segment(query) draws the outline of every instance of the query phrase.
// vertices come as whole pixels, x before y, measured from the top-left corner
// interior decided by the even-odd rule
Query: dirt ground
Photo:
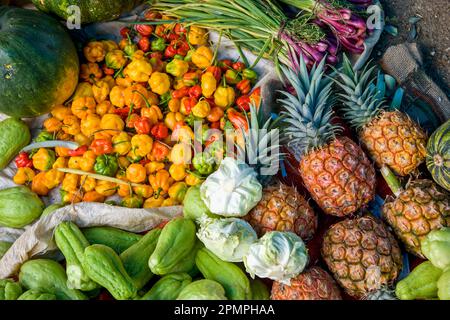
[[[442,88],[447,95],[450,95],[450,0],[380,0],[386,13],[386,23],[398,27],[398,35],[394,37],[385,32],[373,53],[376,57],[382,55],[387,47],[393,44],[397,44],[408,40],[408,36],[410,33],[411,25],[408,20],[412,17],[417,16],[422,18],[416,24],[417,36],[415,40],[418,44],[423,54],[425,64],[424,67],[429,76]]]

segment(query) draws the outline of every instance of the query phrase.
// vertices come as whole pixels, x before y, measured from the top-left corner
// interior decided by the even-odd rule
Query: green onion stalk
[[[180,20],[188,26],[194,24],[204,28],[217,30],[232,40],[237,45],[274,62],[279,71],[279,62],[297,70],[299,69],[296,57],[302,56],[310,67],[316,62],[321,61],[325,56],[330,64],[336,62],[336,46],[329,42],[321,28],[310,21],[310,14],[300,15],[293,19],[288,19],[278,5],[271,0],[152,0],[152,10],[159,11],[166,15]],[[155,21],[149,23],[167,23],[167,20]]]

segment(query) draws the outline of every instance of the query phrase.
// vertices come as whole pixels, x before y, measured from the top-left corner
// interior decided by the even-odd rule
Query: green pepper
[[[187,125],[193,128],[194,127],[194,123],[197,121],[203,122],[203,119],[195,116],[191,113],[184,119],[184,120]]]
[[[162,38],[157,38],[157,39],[151,42],[151,50],[154,51],[164,51],[166,47],[166,44],[164,39]]]
[[[184,61],[191,62],[193,53],[196,51],[194,50],[190,50],[186,53],[188,54],[184,57]]]
[[[129,43],[131,44],[126,45],[123,50],[126,54],[128,57],[132,57],[134,54],[138,49],[138,48],[135,44]]]
[[[177,54],[172,58],[179,60],[184,60],[184,57],[178,54]]]
[[[121,206],[129,208],[141,208],[143,204],[143,200],[142,197],[135,195],[131,195],[133,196],[128,196],[122,199]]]
[[[166,65],[166,72],[172,75],[172,76],[180,78],[181,77],[186,73],[188,72],[189,68],[189,63],[183,60],[177,59],[173,59],[171,62]]]
[[[225,75],[226,83],[231,85],[239,83],[242,80],[238,72],[234,70],[230,69],[226,71]]]
[[[115,176],[118,170],[118,164],[117,157],[113,155],[108,155],[104,154],[104,155],[97,156],[96,161],[94,167],[95,172],[102,175],[111,177]]]
[[[253,69],[247,68],[242,71],[242,75],[244,79],[247,79],[252,81],[257,79],[258,77],[258,75]]]
[[[33,140],[36,142],[41,142],[54,140],[53,134],[45,130],[44,130],[39,133],[39,135]]]
[[[201,152],[203,153],[197,153],[192,160],[194,168],[202,175],[207,175],[211,174],[214,170],[214,166],[215,162],[213,157],[209,154],[205,152]]]

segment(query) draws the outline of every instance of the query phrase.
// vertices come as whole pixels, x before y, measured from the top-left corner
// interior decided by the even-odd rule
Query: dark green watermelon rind
[[[75,90],[78,81],[79,63],[75,47],[64,27],[51,17],[37,11],[10,7],[0,7],[0,78],[0,111],[10,116],[19,117],[33,117],[47,113],[54,106],[65,102]]]
[[[427,167],[431,174],[434,180],[441,186],[450,192],[450,120],[448,120],[431,135],[427,144],[427,152],[426,163]],[[437,166],[434,160],[434,155],[440,155],[443,159],[443,166]]]

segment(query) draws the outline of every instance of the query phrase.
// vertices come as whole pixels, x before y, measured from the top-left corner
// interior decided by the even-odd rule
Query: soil
[[[412,17],[417,16],[421,19],[416,23],[417,37],[413,40],[417,42],[422,52],[424,60],[424,68],[427,73],[443,90],[449,97],[450,93],[450,0],[380,0],[386,13],[386,23],[394,26],[398,28],[398,36],[393,36],[384,32],[373,53],[374,57],[380,57],[389,46],[407,41],[412,27],[408,20]]]

